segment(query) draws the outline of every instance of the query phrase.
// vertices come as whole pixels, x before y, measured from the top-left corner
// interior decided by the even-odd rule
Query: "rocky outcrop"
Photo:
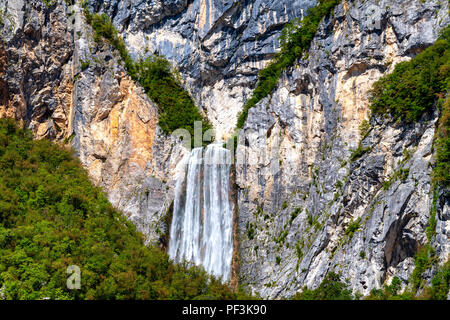
[[[0,13],[2,28],[1,34],[2,44],[0,50],[0,56],[3,61],[0,68],[1,82],[0,116],[25,120],[38,138],[47,137],[54,139],[63,137],[67,126],[68,114],[71,103],[72,89],[72,73],[70,61],[73,53],[73,43],[68,29],[67,16],[63,6],[55,6],[53,10],[48,10],[45,4],[41,1],[0,1]]]
[[[389,119],[373,118],[367,136],[362,137],[359,128],[364,119],[368,119],[368,91],[376,80],[393,69],[394,65],[400,61],[407,60],[435,41],[440,29],[449,23],[447,4],[436,1],[379,1],[376,5],[366,1],[344,2],[321,25],[306,59],[284,73],[275,92],[249,111],[248,119],[239,138],[242,144],[238,146],[237,183],[240,189],[238,197],[241,250],[240,282],[265,297],[274,298],[293,295],[304,286],[317,287],[328,271],[340,272],[342,279],[348,280],[353,291],[365,294],[397,275],[405,284],[414,267],[413,255],[427,241],[425,233],[432,204],[430,176],[433,161],[432,146],[437,114],[428,114],[417,124],[405,125],[394,123]],[[442,196],[436,241],[441,243],[438,254],[442,261],[448,259],[448,242],[450,223],[443,212],[448,211],[448,199]],[[257,231],[252,235],[248,232],[249,228]],[[357,148],[360,154],[359,159],[354,152]]]
[[[125,213],[146,236],[149,241],[154,241],[167,232],[165,217],[173,198],[173,189],[177,174],[177,167],[186,151],[174,138],[165,135],[158,126],[157,106],[148,98],[142,88],[132,81],[127,75],[115,53],[105,44],[97,44],[92,39],[90,27],[81,22],[80,29],[74,32],[80,37],[75,40],[76,64],[87,66],[84,70],[79,69],[77,80],[75,84],[73,127],[74,137],[71,143],[79,153],[80,159],[89,172],[94,182],[106,191],[111,202]]]
[[[258,71],[268,63],[278,49],[278,37],[284,24],[295,17],[301,17],[308,7],[315,6],[315,0],[257,0],[239,1],[229,0],[225,1],[219,0],[170,1],[162,6],[160,1],[142,1],[137,4],[132,4],[128,1],[114,1],[90,0],[90,9],[105,12],[111,16],[118,29],[122,31],[124,39],[134,56],[145,56],[156,51],[170,60],[178,69],[197,104],[203,108],[215,129],[217,138],[222,139],[230,136],[233,132],[238,114],[255,85]]]

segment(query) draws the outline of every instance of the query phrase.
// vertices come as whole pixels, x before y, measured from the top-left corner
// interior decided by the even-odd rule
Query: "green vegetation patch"
[[[419,250],[416,254],[415,259],[415,268],[412,273],[410,277],[409,281],[414,291],[424,287],[425,284],[422,275],[425,271],[431,267],[435,258],[435,251],[430,244],[427,244]]]
[[[247,235],[250,240],[253,240],[256,234],[256,223],[247,222],[246,227]]]
[[[409,168],[400,168],[400,169],[394,172],[387,180],[383,182],[383,188],[384,190],[388,190],[394,182],[398,179],[399,179],[403,182],[405,182],[409,174]]]
[[[370,108],[373,115],[382,114],[390,114],[396,121],[415,122],[426,112],[431,112],[437,104],[440,113],[437,130],[436,130],[434,147],[436,148],[436,164],[433,170],[433,182],[444,187],[450,186],[450,101],[449,97],[450,79],[450,25],[442,30],[441,35],[435,43],[409,61],[398,63],[391,74],[382,77],[373,85],[370,98],[371,104]]]
[[[433,249],[428,244],[417,252],[415,259],[415,268],[409,279],[409,285],[403,293],[400,293],[401,285],[401,281],[398,277],[394,277],[390,285],[385,285],[380,289],[373,289],[367,297],[364,298],[367,300],[447,300],[450,287],[450,261],[448,261],[438,269],[431,282],[431,286],[426,286],[422,277],[423,272],[429,268],[430,268],[435,258]],[[417,295],[418,289],[422,289],[421,293]]]
[[[361,218],[357,218],[357,219],[353,221],[354,220],[350,221],[350,222],[345,230],[345,234],[350,238],[348,239],[352,239],[353,235],[358,231],[361,225]]]
[[[436,150],[436,164],[433,171],[433,182],[444,187],[450,187],[450,98],[448,95],[448,88],[447,91],[447,96],[445,102],[442,103],[440,112],[440,116],[438,126],[435,137],[435,142],[434,146]],[[446,68],[450,69],[450,62],[447,62]]]
[[[355,161],[371,150],[371,147],[363,147],[361,143],[362,142],[360,142],[355,150],[350,150],[352,153],[350,157],[351,162],[352,161]]]
[[[370,108],[373,114],[382,114],[389,113],[394,119],[409,122],[418,121],[424,112],[432,110],[438,98],[448,91],[450,66],[450,52],[449,48],[450,32],[450,27],[446,27],[441,36],[433,45],[429,47],[409,61],[398,63],[392,73],[381,78],[374,83],[371,93],[370,100],[371,104]]]
[[[293,296],[292,300],[350,300],[355,299],[351,291],[348,287],[348,284],[341,281],[340,276],[336,273],[330,271],[322,282],[317,289],[311,290],[306,287],[299,293]]]

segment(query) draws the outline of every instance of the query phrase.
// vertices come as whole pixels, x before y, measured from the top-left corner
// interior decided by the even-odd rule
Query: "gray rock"
[[[396,63],[407,59],[434,42],[441,27],[448,25],[447,7],[437,2],[404,1],[371,3],[357,1],[336,7],[333,18],[323,21],[310,49],[307,61],[299,61],[297,66],[285,72],[270,99],[265,99],[249,111],[248,119],[240,136],[238,151],[247,162],[237,166],[237,183],[240,189],[238,200],[241,256],[240,281],[248,288],[268,298],[291,296],[306,286],[315,289],[330,270],[340,272],[343,280],[348,279],[351,289],[364,295],[396,276],[403,280],[404,287],[414,267],[413,257],[418,248],[428,242],[425,233],[432,204],[431,185],[430,181],[433,137],[437,114],[427,115],[416,125],[398,125],[386,119],[373,119],[368,136],[361,140],[359,126],[364,118],[368,118],[368,92],[372,83],[384,74],[391,71]],[[444,204],[439,215],[435,246],[442,263],[448,259],[448,224],[442,220],[447,211]],[[352,162],[349,157],[360,141],[367,152]],[[258,232],[252,241],[246,234],[246,224],[254,223]],[[256,207],[261,207],[270,220],[255,216]],[[290,224],[290,217],[295,208],[302,208],[301,214]],[[268,170],[272,160],[280,164],[276,170]],[[379,25],[370,22],[370,17],[380,17]],[[358,229],[350,233],[349,225],[357,223]],[[392,178],[395,172],[403,172],[400,178]],[[250,159],[266,159],[251,164]],[[438,198],[445,202],[448,197],[442,195]],[[281,258],[281,264],[276,264],[275,257]],[[434,271],[430,269],[429,280]]]

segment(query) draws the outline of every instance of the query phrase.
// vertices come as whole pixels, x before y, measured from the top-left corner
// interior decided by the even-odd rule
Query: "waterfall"
[[[211,144],[206,149],[200,148],[194,148],[184,166],[184,170],[178,178],[176,187],[172,223],[170,232],[169,255],[175,262],[188,261],[204,267],[207,272],[220,278],[224,281],[230,280],[232,253],[233,252],[232,231],[233,208],[229,196],[230,186],[229,178],[231,163],[231,152],[217,144]]]

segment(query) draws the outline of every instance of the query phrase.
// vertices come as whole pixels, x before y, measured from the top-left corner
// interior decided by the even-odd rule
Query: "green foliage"
[[[83,71],[87,69],[90,65],[90,62],[88,61],[81,61],[81,70]]]
[[[392,295],[397,295],[397,294],[401,288],[401,281],[398,277],[394,277],[391,282],[391,284],[386,286],[386,290]]]
[[[284,243],[286,239],[288,234],[288,230],[284,230],[282,231],[281,231],[279,235],[274,240],[275,243],[282,243],[282,244]]]
[[[135,64],[138,82],[142,85],[149,96],[153,101],[157,103],[160,109],[159,122],[161,129],[167,133],[171,132],[179,128],[183,128],[189,131],[193,138],[194,132],[194,122],[203,120],[191,97],[176,81],[171,74],[169,62],[164,58],[157,56],[151,56],[144,60],[141,60]],[[203,133],[212,127],[207,121],[203,121],[202,129]]]
[[[382,289],[375,289],[371,290],[370,294],[363,299],[368,300],[413,300],[417,299],[424,300],[446,300],[450,287],[450,261],[448,261],[440,268],[431,281],[431,287],[425,287],[421,295],[416,296],[417,283],[415,277],[421,278],[421,274],[431,266],[434,253],[431,247],[424,247],[416,254],[416,267],[409,281],[414,286],[400,294],[401,286],[401,281],[398,277],[394,277],[389,285],[387,284],[383,285]],[[305,287],[301,292],[296,294],[293,298],[295,300],[346,300],[359,299],[356,293],[354,297],[347,284],[341,281],[339,275],[335,273],[329,273],[317,289],[311,290]]]
[[[348,285],[340,280],[340,276],[333,272],[329,272],[318,288],[314,290],[311,290],[305,287],[301,292],[296,294],[292,299],[295,300],[351,300],[354,298],[351,291],[348,287]]]
[[[12,119],[0,119],[0,280],[1,294],[7,299],[135,299],[189,299],[209,297],[216,299],[232,299],[243,297],[242,293],[235,293],[217,280],[207,275],[202,269],[173,264],[165,253],[158,248],[144,246],[143,237],[121,213],[114,209],[100,189],[92,186],[87,174],[70,151],[57,146],[46,140],[33,141],[31,131],[20,129]],[[78,265],[81,270],[81,290],[68,290],[66,286],[67,275],[66,270],[69,265]]]
[[[416,296],[417,288],[413,287],[406,290],[400,294],[399,292],[401,288],[401,282],[398,277],[394,277],[390,285],[384,285],[382,289],[373,289],[367,297],[364,298],[367,300],[414,300],[418,299],[423,300],[447,300],[450,287],[450,261],[447,261],[436,273],[431,282],[431,287],[425,287],[423,291],[420,295]],[[419,271],[424,271],[427,265],[429,267],[429,258],[423,256],[423,252],[424,252],[430,249],[425,249],[418,253],[419,259],[415,266],[421,270]],[[413,274],[409,281],[414,285],[416,284],[418,271],[416,274]]]
[[[424,284],[422,276],[423,273],[432,266],[432,263],[435,258],[435,252],[433,248],[430,244],[426,244],[425,246],[420,249],[417,253],[415,257],[415,267],[410,277],[409,281],[411,285],[414,292],[418,289],[424,287]]]
[[[302,208],[300,207],[296,207],[291,213],[289,224],[293,224],[292,223],[297,216],[302,212]]]
[[[264,213],[262,207],[258,206],[257,208],[256,215],[257,216],[263,215]]]
[[[299,240],[298,240],[296,244],[296,253],[299,260],[302,259],[303,256],[302,247]]]
[[[315,217],[313,217],[313,215],[308,213],[307,217],[307,221],[310,227],[311,226],[312,226],[317,222],[318,218],[317,216]]]
[[[190,95],[184,90],[182,86],[172,73],[170,63],[164,58],[156,54],[135,62],[131,57],[122,38],[119,35],[107,14],[91,14],[85,6],[84,12],[87,21],[95,31],[94,40],[98,42],[105,38],[119,53],[126,69],[131,78],[141,84],[148,96],[158,105],[159,111],[159,124],[162,130],[166,133],[170,133],[179,128],[183,128],[189,131],[192,138],[194,135],[194,121],[202,121],[202,133],[212,128],[210,122],[203,118]]]
[[[436,104],[440,110],[440,115],[435,143],[436,153],[436,163],[433,173],[433,181],[441,186],[448,187],[450,183],[450,139],[449,135],[450,121],[450,102],[448,96],[450,85],[450,26],[444,28],[438,40],[410,61],[402,62],[396,65],[392,73],[381,78],[374,84],[370,98],[371,104],[370,108],[373,114],[389,114],[396,120],[411,122],[417,121],[426,112],[431,111]]]
[[[428,241],[431,242],[432,238],[436,233],[437,219],[436,221],[438,193],[436,189],[435,189],[433,191],[433,199],[432,204],[430,208],[430,215],[428,223],[428,225],[425,229]]]
[[[398,119],[410,122],[416,121],[421,117],[424,112],[432,110],[438,96],[448,91],[450,64],[450,56],[449,43],[450,28],[447,27],[439,40],[409,61],[398,63],[391,74],[385,76],[378,80],[373,86],[370,99],[371,103],[371,111],[375,114],[380,114],[389,113],[394,119]]]
[[[399,292],[401,288],[401,281],[398,277],[394,277],[392,280],[390,285],[385,284],[382,289],[372,289],[369,295],[364,300],[412,300],[415,298],[413,293],[409,291],[405,291],[404,293],[400,294]]]
[[[436,133],[434,146],[436,150],[436,163],[435,167],[433,171],[433,182],[446,188],[450,187],[450,97],[447,97],[441,106],[440,115],[438,126]],[[445,67],[450,68],[449,61]]]
[[[361,141],[358,145],[357,149],[353,150],[351,150],[352,154],[351,153],[350,159],[351,161],[355,161],[361,157],[367,152],[371,150],[371,148],[369,147],[363,147],[361,143]]]
[[[321,20],[332,11],[335,6],[340,3],[340,0],[319,0],[317,6],[309,9],[302,21],[296,19],[286,24],[281,33],[280,38],[281,50],[268,65],[268,66],[259,72],[258,83],[252,94],[251,98],[246,103],[238,118],[237,125],[238,129],[242,128],[248,116],[248,111],[260,101],[275,89],[282,72],[287,68],[294,65],[295,61],[302,57],[307,51],[316,33]]]
[[[449,293],[450,287],[450,259],[441,267],[435,275],[432,280],[432,284],[431,288],[427,288],[426,293],[426,298],[433,300],[446,300]]]
[[[279,265],[281,261],[281,258],[278,256],[276,256],[276,261],[275,261],[277,265]]]
[[[309,225],[309,226],[314,227],[314,228],[316,231],[322,228],[322,226],[320,222],[319,221],[319,216],[315,216],[315,217],[311,214],[307,212],[307,221]]]
[[[403,182],[406,181],[407,178],[409,174],[409,168],[401,168],[393,173],[387,180],[383,182],[383,188],[384,190],[388,190],[393,183],[398,179],[399,179]]]
[[[360,132],[361,137],[364,138],[367,136],[370,131],[371,127],[369,121],[365,120],[363,120],[359,126]]]
[[[47,9],[54,5],[56,2],[56,0],[43,0],[44,4],[46,5]]]

